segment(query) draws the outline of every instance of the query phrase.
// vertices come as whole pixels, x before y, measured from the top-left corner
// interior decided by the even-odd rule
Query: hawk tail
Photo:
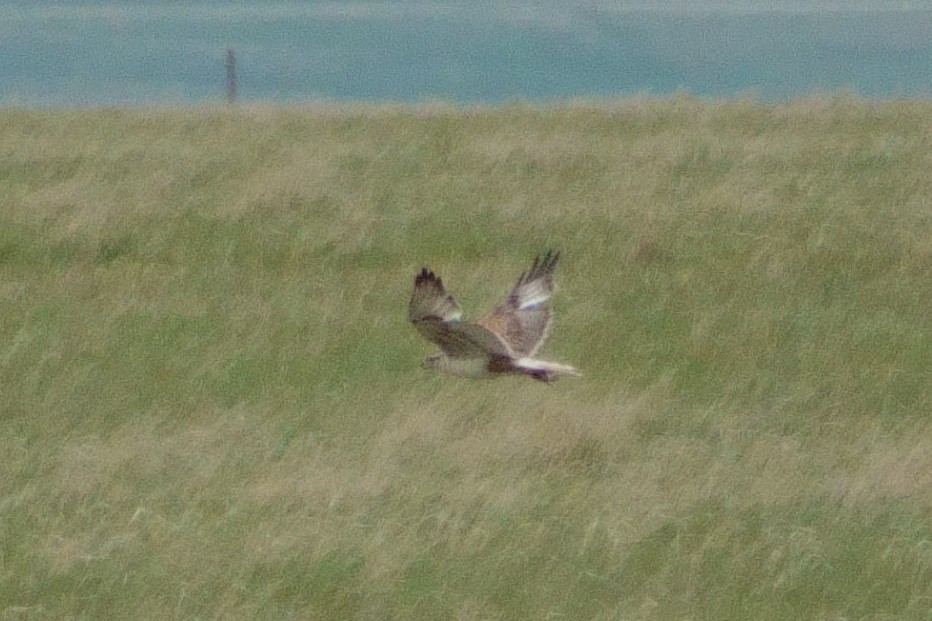
[[[563,375],[576,376],[581,376],[581,374],[575,367],[568,365],[526,357],[522,357],[514,360],[514,366],[522,373],[540,381],[549,382],[555,380],[557,376]]]

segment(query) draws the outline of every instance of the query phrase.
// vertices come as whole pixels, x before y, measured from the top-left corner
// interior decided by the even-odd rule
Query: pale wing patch
[[[529,271],[522,274],[505,301],[477,322],[500,336],[517,356],[531,356],[538,350],[547,337],[551,318],[550,301],[553,291],[553,272],[560,253],[549,252],[542,258],[536,257]]]
[[[521,302],[521,304],[518,310],[524,310],[533,308],[550,300],[551,296],[549,292],[544,292],[534,297],[529,298]]]

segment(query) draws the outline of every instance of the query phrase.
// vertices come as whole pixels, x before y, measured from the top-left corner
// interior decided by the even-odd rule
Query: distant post
[[[236,70],[234,53],[232,48],[227,48],[225,59],[226,75],[226,98],[228,104],[232,104],[235,102],[236,94]]]

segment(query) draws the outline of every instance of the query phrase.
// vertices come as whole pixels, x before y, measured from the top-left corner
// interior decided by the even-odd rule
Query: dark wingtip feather
[[[415,287],[420,287],[425,285],[430,286],[436,290],[443,290],[442,280],[436,276],[434,272],[425,267],[423,267],[420,273],[416,276],[415,283]]]
[[[537,255],[533,261],[530,270],[522,273],[517,282],[516,287],[519,287],[530,282],[539,277],[553,273],[556,264],[561,252],[550,249],[543,256]]]
[[[542,271],[552,273],[558,260],[560,256],[560,251],[554,251],[553,249],[549,249],[545,257],[542,268]]]
[[[545,275],[553,273],[556,264],[561,252],[550,249],[546,253],[540,263],[537,275]]]

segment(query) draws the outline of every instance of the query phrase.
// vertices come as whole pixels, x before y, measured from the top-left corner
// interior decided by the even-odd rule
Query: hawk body
[[[425,359],[425,365],[445,373],[465,377],[492,377],[504,374],[522,374],[548,383],[561,374],[579,375],[574,367],[532,358],[547,337],[551,320],[550,300],[553,293],[553,271],[560,254],[549,251],[543,258],[537,257],[529,270],[521,275],[504,302],[474,323],[462,322],[462,312],[454,298],[446,292],[441,279],[425,267],[416,277],[408,312],[409,319],[422,336],[439,347],[441,351]]]

